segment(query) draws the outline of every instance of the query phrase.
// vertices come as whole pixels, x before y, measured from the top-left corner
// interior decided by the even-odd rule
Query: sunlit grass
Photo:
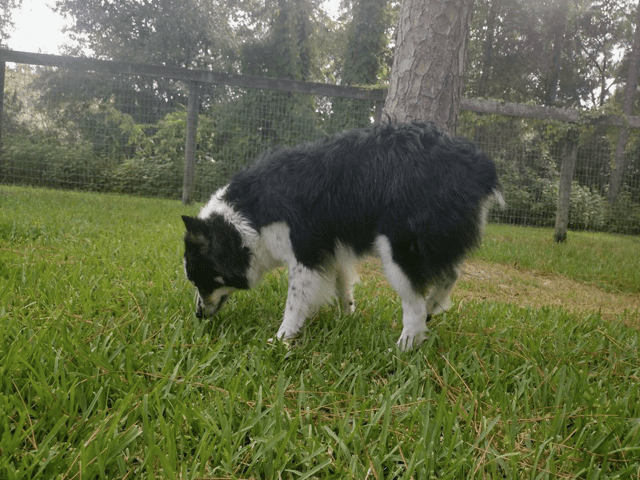
[[[2,187],[0,199],[0,479],[231,478],[636,478],[640,471],[640,333],[617,322],[603,322],[595,313],[579,320],[559,309],[534,309],[499,303],[465,303],[432,321],[432,335],[418,351],[400,354],[394,346],[400,331],[400,301],[371,275],[356,290],[358,310],[352,317],[341,316],[336,308],[322,309],[291,347],[266,341],[278,328],[286,293],[286,275],[273,273],[258,290],[236,294],[217,318],[199,322],[193,315],[193,291],[183,277],[180,214],[198,211],[170,201]],[[554,272],[623,292],[638,292],[638,276],[627,264],[638,259],[637,238],[571,233],[567,245],[553,245],[550,231],[491,226],[479,257],[528,269]]]

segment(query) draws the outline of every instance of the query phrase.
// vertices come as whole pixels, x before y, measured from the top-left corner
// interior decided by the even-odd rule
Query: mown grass
[[[640,474],[640,332],[615,322],[603,322],[596,313],[580,320],[558,309],[528,309],[497,303],[466,303],[433,321],[431,338],[417,351],[401,354],[393,345],[399,333],[400,302],[370,279],[357,288],[358,313],[342,318],[336,309],[323,308],[292,347],[267,342],[279,324],[286,293],[286,276],[274,274],[257,290],[237,294],[217,318],[200,322],[193,317],[193,293],[182,275],[180,214],[197,211],[171,201],[2,187],[0,201],[0,479],[172,478],[197,479],[230,478],[528,478],[638,478]],[[628,264],[638,259],[637,238],[572,233],[569,244],[553,249],[550,231],[491,226],[481,256],[521,267],[548,270],[628,292],[638,291],[637,277]],[[613,244],[627,253],[594,260],[594,253],[611,251]]]
[[[475,254],[479,259],[511,265],[524,270],[535,270],[539,272],[557,274],[585,283],[590,283],[608,292],[640,293],[640,237],[584,232],[570,232],[566,243],[558,244],[553,241],[553,232],[549,229],[522,227],[518,228],[500,225],[490,225],[482,250],[478,250]]]

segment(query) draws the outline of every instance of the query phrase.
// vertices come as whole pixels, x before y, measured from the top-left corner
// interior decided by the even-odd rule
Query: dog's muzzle
[[[206,301],[196,292],[196,317],[199,319],[211,317],[217,313],[228,299],[230,295],[224,294],[215,299],[213,294],[209,297],[210,301]]]

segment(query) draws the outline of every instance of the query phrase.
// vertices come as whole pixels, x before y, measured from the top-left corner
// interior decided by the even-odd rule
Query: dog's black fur
[[[266,153],[252,165],[236,175],[224,189],[218,192],[197,219],[185,218],[187,228],[185,262],[188,277],[196,284],[203,299],[218,287],[215,277],[228,287],[243,288],[253,286],[246,273],[262,250],[257,245],[265,228],[277,224],[287,226],[293,259],[282,252],[268,251],[274,258],[289,263],[289,270],[302,267],[315,273],[335,269],[336,248],[346,248],[357,257],[370,253],[383,255],[377,239],[384,237],[390,246],[392,261],[408,279],[415,294],[424,297],[430,287],[445,278],[456,281],[452,271],[462,260],[465,254],[480,242],[487,200],[498,193],[499,185],[494,164],[469,141],[444,135],[431,124],[417,122],[408,124],[386,124],[348,131],[331,138]],[[232,210],[235,221],[227,212]],[[243,226],[236,224],[239,217]]]

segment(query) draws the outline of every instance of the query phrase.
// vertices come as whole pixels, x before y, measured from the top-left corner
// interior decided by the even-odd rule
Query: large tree
[[[431,120],[443,130],[455,134],[459,105],[464,79],[467,47],[474,0],[404,0],[400,12],[397,35],[397,43],[392,70],[388,95],[384,107],[384,113],[395,121],[422,120]]]

